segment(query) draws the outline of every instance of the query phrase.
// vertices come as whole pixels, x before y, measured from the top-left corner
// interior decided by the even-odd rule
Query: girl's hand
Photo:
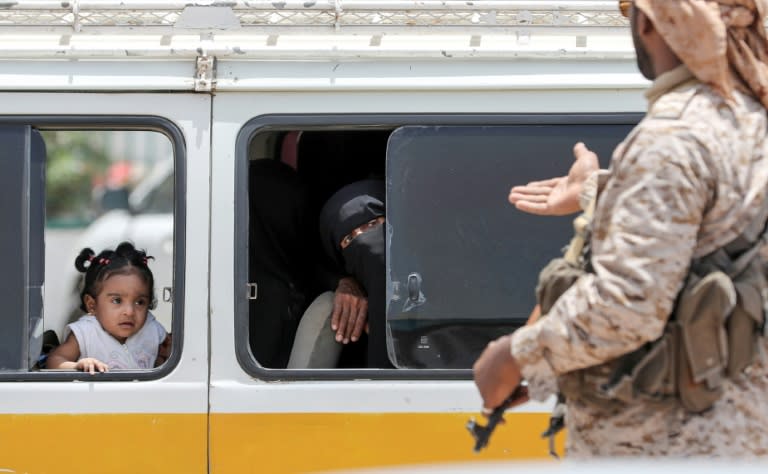
[[[96,371],[101,372],[108,372],[108,365],[94,358],[84,358],[77,361],[75,368],[84,372],[88,372],[95,375]]]

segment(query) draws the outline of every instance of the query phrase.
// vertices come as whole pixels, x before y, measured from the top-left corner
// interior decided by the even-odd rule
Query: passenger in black
[[[284,163],[268,159],[251,160],[249,172],[249,217],[250,221],[249,250],[249,281],[257,283],[257,298],[250,301],[249,314],[249,341],[253,355],[262,366],[270,368],[286,368],[298,323],[307,304],[312,297],[306,263],[315,261],[309,251],[305,240],[307,235],[313,235],[312,219],[307,216],[307,204],[306,191],[294,169]]]
[[[367,366],[373,368],[392,368],[388,355],[386,342],[385,225],[385,186],[383,180],[369,179],[350,184],[337,191],[322,208],[319,219],[320,238],[324,252],[341,277],[337,280],[330,328],[335,332],[336,341],[344,344],[357,341],[366,329],[368,334]]]

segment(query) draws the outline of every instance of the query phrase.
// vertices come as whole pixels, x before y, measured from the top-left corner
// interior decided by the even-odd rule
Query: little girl
[[[170,336],[149,311],[155,307],[153,275],[147,265],[148,257],[144,251],[138,250],[130,242],[123,242],[114,250],[105,250],[95,256],[90,248],[83,249],[75,260],[75,266],[81,273],[85,273],[80,308],[88,313],[77,321],[68,325],[65,334],[69,333],[64,342],[48,355],[46,365],[47,369],[74,369],[91,372],[105,372],[111,369],[149,369],[163,362],[170,346]]]

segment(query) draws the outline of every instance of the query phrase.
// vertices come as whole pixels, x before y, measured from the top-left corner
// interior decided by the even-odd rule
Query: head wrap
[[[753,96],[768,109],[768,45],[764,24],[767,0],[635,0],[634,5],[647,15],[670,48],[698,79],[712,87],[726,98],[730,98],[734,87]]]
[[[327,255],[343,267],[343,262],[340,245],[342,238],[361,225],[377,217],[385,215],[385,186],[383,180],[369,179],[352,183],[338,190],[326,203],[321,211],[319,221],[320,231],[323,247]]]

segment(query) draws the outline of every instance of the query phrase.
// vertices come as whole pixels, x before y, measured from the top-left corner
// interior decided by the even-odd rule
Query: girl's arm
[[[46,369],[71,369],[87,371],[93,375],[97,369],[100,373],[108,371],[108,366],[99,360],[92,358],[86,358],[78,360],[80,353],[79,345],[74,334],[70,333],[66,340],[49,354],[46,361]]]

